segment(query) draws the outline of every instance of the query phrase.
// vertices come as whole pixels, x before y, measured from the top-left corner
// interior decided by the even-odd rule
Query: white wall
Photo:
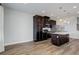
[[[0,52],[4,51],[4,31],[2,30],[4,30],[3,26],[4,16],[4,10],[2,6],[0,6]]]
[[[5,39],[4,37],[5,42],[4,40],[6,46],[7,45],[18,43],[24,42],[33,41],[33,15],[22,12],[11,9],[5,7],[4,10],[4,15],[5,13],[4,17],[5,15],[4,20],[4,35]]]
[[[70,35],[71,38],[74,38],[79,39],[79,31],[77,29],[77,17],[75,16],[73,16],[68,18],[62,19],[70,22],[68,25],[67,23],[63,24],[65,28],[64,27],[64,31],[67,31]],[[61,24],[61,26],[63,22],[61,23],[58,19],[57,21],[57,25]]]

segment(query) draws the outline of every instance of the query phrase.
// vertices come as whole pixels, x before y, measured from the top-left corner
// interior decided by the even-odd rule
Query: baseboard
[[[7,46],[17,44],[28,42],[32,42],[30,41],[21,41],[19,42],[13,42],[4,44],[4,46]]]

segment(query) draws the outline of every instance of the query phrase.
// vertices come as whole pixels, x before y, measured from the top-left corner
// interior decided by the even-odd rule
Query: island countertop
[[[70,34],[67,32],[57,32],[53,33],[50,34],[60,34],[64,35],[65,34]]]

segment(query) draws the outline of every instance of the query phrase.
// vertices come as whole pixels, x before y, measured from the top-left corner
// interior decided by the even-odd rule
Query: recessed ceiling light
[[[68,24],[70,24],[69,20],[67,23]]]
[[[42,11],[42,13],[45,13],[45,11]]]
[[[64,21],[61,19],[59,19],[59,21]]]
[[[77,6],[73,6],[73,8],[77,8]]]
[[[50,16],[54,16],[52,13]]]
[[[79,10],[77,13],[79,14]]]

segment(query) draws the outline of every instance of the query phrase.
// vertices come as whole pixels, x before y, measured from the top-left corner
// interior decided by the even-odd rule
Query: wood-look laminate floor
[[[0,55],[75,55],[79,54],[79,40],[77,39],[70,39],[70,42],[67,43],[61,46],[59,46],[59,47],[54,45],[50,43],[50,39],[47,40],[38,42],[31,42],[18,44],[5,47],[6,49],[6,51],[1,53]]]

